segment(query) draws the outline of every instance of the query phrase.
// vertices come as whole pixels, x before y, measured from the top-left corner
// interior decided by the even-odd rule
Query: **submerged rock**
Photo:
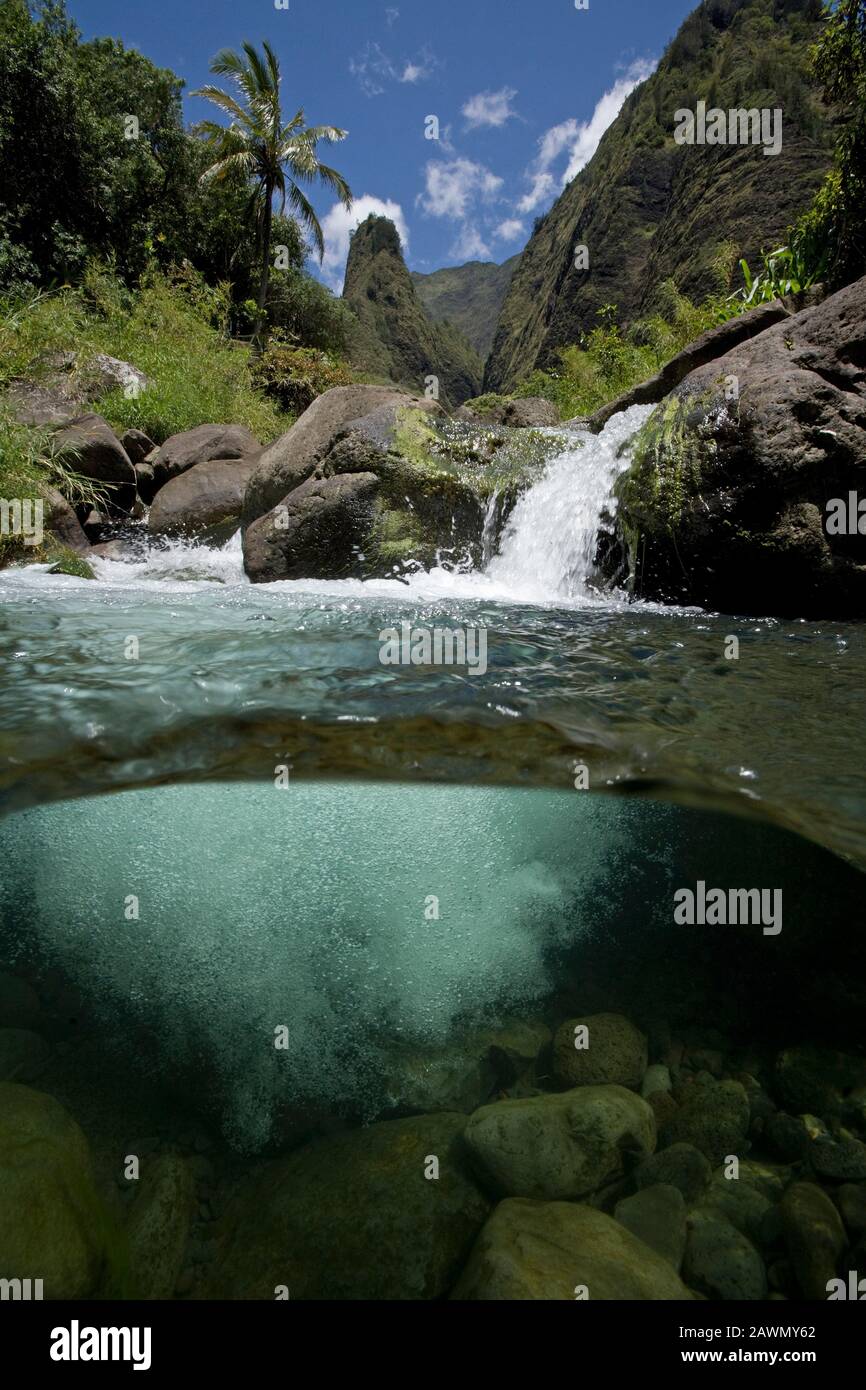
[[[637,1169],[636,1178],[640,1188],[660,1184],[674,1185],[682,1194],[687,1204],[692,1205],[702,1196],[711,1181],[712,1173],[711,1165],[703,1153],[690,1143],[676,1142],[647,1158]]]
[[[647,1038],[626,1017],[612,1013],[602,1013],[566,1021],[556,1031],[553,1042],[553,1062],[555,1075],[560,1083],[567,1086],[614,1084],[634,1089],[639,1088],[647,1067]]]
[[[471,1116],[464,1137],[472,1156],[493,1188],[502,1195],[542,1198],[552,1200],[587,1196],[625,1174],[627,1163],[654,1152],[657,1130],[651,1108],[639,1097],[619,1085],[586,1086],[561,1094],[499,1102],[481,1108]]]
[[[725,1300],[762,1300],[767,1294],[767,1279],[763,1261],[751,1241],[732,1225],[717,1214],[699,1209],[690,1216],[689,1230],[683,1266],[683,1276],[689,1284],[709,1298]]]
[[[182,1270],[195,1203],[195,1183],[190,1165],[180,1154],[161,1153],[142,1159],[138,1188],[129,1214],[128,1233],[134,1297],[149,1299],[167,1299],[172,1297]]]
[[[816,1184],[799,1181],[788,1188],[781,1202],[782,1225],[790,1260],[803,1296],[810,1299],[826,1300],[828,1292],[827,1283],[836,1276],[837,1263],[846,1243],[845,1233],[838,1212],[830,1199]]]
[[[517,1018],[498,1028],[478,1031],[437,1049],[414,1050],[396,1055],[388,1089],[395,1103],[402,1108],[428,1112],[436,1110],[459,1110],[470,1113],[488,1101],[495,1090],[535,1086],[534,1067],[539,1054],[550,1039],[550,1030],[543,1024],[529,1024]]]
[[[460,1300],[571,1300],[649,1300],[688,1299],[692,1296],[668,1261],[615,1220],[592,1207],[562,1202],[543,1203],[512,1198],[499,1203],[480,1235],[451,1297]]]
[[[730,1080],[717,1082],[707,1074],[703,1074],[686,1087],[678,1097],[679,1107],[665,1125],[662,1134],[662,1147],[679,1142],[694,1144],[715,1167],[721,1164],[730,1156],[744,1157],[751,1147],[747,1137],[750,1121],[750,1109],[745,1090],[741,1083]]]
[[[669,1184],[657,1184],[643,1188],[638,1193],[617,1202],[614,1217],[638,1238],[669,1262],[676,1271],[680,1270],[686,1243],[686,1205],[679,1189]]]
[[[93,1293],[102,1268],[108,1223],[93,1184],[89,1148],[83,1132],[64,1108],[50,1096],[14,1083],[0,1082],[0,1278],[43,1279],[45,1299],[78,1299]]]
[[[380,1123],[313,1143],[270,1165],[244,1183],[226,1218],[226,1233],[211,1276],[209,1291],[214,1297],[274,1299],[277,1288],[285,1286],[291,1299],[436,1299],[450,1290],[490,1207],[467,1172],[459,1143],[466,1116],[446,1112]]]

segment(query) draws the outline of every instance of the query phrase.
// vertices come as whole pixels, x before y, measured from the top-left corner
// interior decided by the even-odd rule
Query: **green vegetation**
[[[281,195],[281,212],[288,202],[303,228],[311,233],[321,258],[324,253],[323,233],[316,215],[299,182],[320,181],[333,190],[348,209],[353,199],[346,181],[337,171],[319,161],[317,144],[340,142],[348,133],[333,126],[308,127],[301,108],[286,125],[282,119],[279,63],[268,41],[263,42],[263,58],[250,43],[243,43],[244,58],[229,49],[222,50],[210,64],[213,74],[230,77],[238,89],[240,101],[210,83],[194,94],[206,97],[231,119],[228,128],[210,120],[199,123],[197,133],[205,137],[213,162],[201,176],[200,183],[233,182],[239,177],[253,183],[246,214],[254,222],[260,270],[254,338],[258,350],[267,345],[266,310],[271,263],[273,200],[275,192]]]
[[[500,265],[489,262],[473,261],[461,266],[446,267],[428,274],[412,272],[411,276],[417,296],[426,314],[434,323],[450,323],[483,359],[489,354],[502,306],[520,257],[516,255]]]
[[[313,348],[303,348],[295,345],[278,329],[266,349],[253,365],[252,381],[283,410],[297,416],[307,409],[318,396],[332,388],[349,384],[355,379],[344,362],[329,353]]]

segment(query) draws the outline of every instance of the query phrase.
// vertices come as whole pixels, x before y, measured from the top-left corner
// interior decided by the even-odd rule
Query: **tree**
[[[825,27],[812,52],[813,69],[823,87],[825,99],[840,110],[843,118],[836,144],[835,163],[809,212],[801,222],[801,234],[829,250],[831,284],[844,284],[862,275],[866,269],[866,0],[839,0],[825,8]]]
[[[281,194],[281,213],[288,204],[313,239],[321,259],[324,254],[324,238],[316,213],[300,185],[319,181],[333,189],[346,208],[351,206],[352,194],[344,178],[335,170],[319,161],[317,144],[343,141],[347,132],[332,126],[307,127],[302,107],[287,124],[283,124],[280,97],[280,64],[267,40],[263,43],[263,57],[250,43],[243,43],[243,56],[229,49],[222,50],[211,63],[211,73],[232,78],[241,100],[209,83],[192,94],[207,98],[231,118],[227,128],[215,121],[203,121],[195,128],[209,146],[214,161],[200,177],[205,184],[241,174],[253,185],[247,208],[248,216],[255,222],[260,260],[260,271],[254,344],[257,352],[263,351],[267,337],[266,307],[270,275],[271,232],[274,194]]]

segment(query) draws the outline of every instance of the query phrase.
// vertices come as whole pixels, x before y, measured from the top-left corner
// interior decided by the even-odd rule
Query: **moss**
[[[50,538],[45,546],[41,547],[38,556],[41,561],[51,563],[51,573],[70,575],[81,578],[90,579],[95,579],[95,574],[90,564],[85,558],[70,547]]]
[[[623,525],[653,533],[661,529],[672,535],[679,524],[689,496],[699,490],[704,472],[716,455],[716,443],[707,430],[707,424],[718,409],[718,400],[714,392],[709,391],[698,397],[669,396],[660,404],[638,432],[634,442],[632,467],[621,479],[617,488]]]

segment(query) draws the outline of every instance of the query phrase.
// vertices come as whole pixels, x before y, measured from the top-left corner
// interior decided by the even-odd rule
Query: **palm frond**
[[[324,257],[324,239],[321,227],[314,209],[305,195],[295,182],[290,182],[288,192],[288,201],[292,207],[299,215],[302,223],[309,231],[313,237],[320,260]]]

